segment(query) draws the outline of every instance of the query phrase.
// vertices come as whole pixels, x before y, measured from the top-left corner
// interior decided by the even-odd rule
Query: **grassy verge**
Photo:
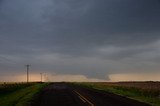
[[[44,87],[48,84],[46,83],[42,83],[40,84],[36,84],[32,86],[28,87],[18,90],[17,90],[14,92],[8,94],[0,98],[0,106],[26,106],[30,103],[28,102],[31,101],[32,97],[37,93]]]
[[[0,84],[0,98],[6,95],[19,90],[27,87],[32,86],[38,83],[9,83],[7,84]]]
[[[150,104],[153,106],[160,106],[160,99],[159,94],[160,96],[160,91],[155,91],[142,89],[133,87],[118,86],[106,85],[95,83],[74,83],[79,85],[82,86],[87,87],[99,90],[110,92],[123,96],[133,99],[143,102]]]

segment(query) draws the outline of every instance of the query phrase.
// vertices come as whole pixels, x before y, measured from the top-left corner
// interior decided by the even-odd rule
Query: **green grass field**
[[[33,97],[36,93],[41,92],[39,91],[49,83],[25,83],[23,84],[18,84],[8,85],[10,84],[2,85],[0,87],[0,106],[25,106],[29,104]]]
[[[145,87],[140,83],[138,84],[142,87],[134,87],[134,86],[132,83],[128,83],[127,87],[122,84],[118,84],[114,83],[115,84],[105,83],[75,83],[73,84],[78,84],[80,86],[87,87],[95,89],[104,91],[109,92],[110,92],[123,96],[133,99],[143,102],[150,104],[153,106],[160,106],[160,89],[153,89],[157,87],[154,87],[155,86],[148,88],[144,89],[143,87]],[[149,85],[149,81],[148,83],[144,83]],[[131,84],[133,85],[133,86],[128,85]],[[154,85],[156,86],[156,84]]]

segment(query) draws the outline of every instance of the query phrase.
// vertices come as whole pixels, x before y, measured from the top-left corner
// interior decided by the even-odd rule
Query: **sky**
[[[20,81],[25,80],[26,70],[25,64],[31,64],[30,71],[31,79],[39,80],[40,76],[39,73],[44,73],[44,80],[53,81],[118,81],[125,80],[129,81],[136,80],[160,80],[159,76],[160,72],[160,0],[0,0],[0,81]]]

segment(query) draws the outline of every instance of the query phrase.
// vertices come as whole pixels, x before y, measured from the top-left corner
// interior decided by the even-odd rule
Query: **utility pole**
[[[40,73],[41,81],[42,83],[42,73]]]
[[[29,67],[32,66],[28,64],[26,65],[27,69],[27,84],[29,81]]]

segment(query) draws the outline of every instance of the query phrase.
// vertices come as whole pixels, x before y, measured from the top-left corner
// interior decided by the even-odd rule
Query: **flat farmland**
[[[160,82],[157,82],[148,81],[144,82],[94,82],[90,83],[92,82],[77,83],[75,84],[80,84],[78,85],[82,86],[95,89],[113,93],[119,95],[136,100],[150,104],[154,106],[160,106]]]
[[[38,82],[30,83],[4,83],[0,84],[0,106],[160,106],[160,100],[159,95],[160,95],[159,82],[153,82],[149,81],[151,82],[64,82],[36,83]]]
[[[129,87],[133,87],[143,89],[150,90],[159,91],[160,89],[160,82],[147,81],[145,82],[114,82],[100,83],[100,84],[104,85],[102,84],[106,85],[104,84],[108,85],[119,86]]]

